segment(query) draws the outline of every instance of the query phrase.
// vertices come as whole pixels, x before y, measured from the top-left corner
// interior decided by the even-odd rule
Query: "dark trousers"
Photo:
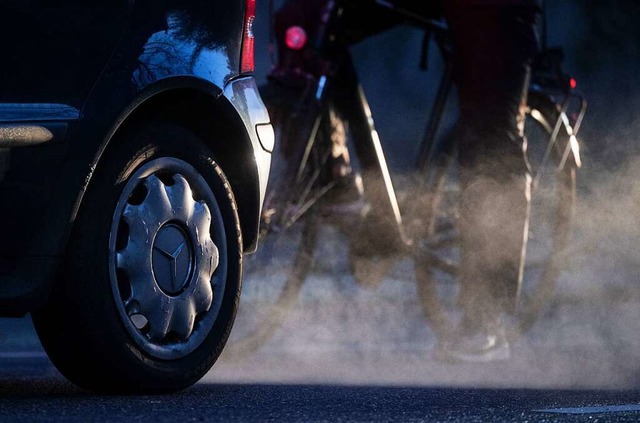
[[[526,250],[530,195],[530,176],[525,154],[526,144],[523,132],[524,114],[531,62],[538,50],[536,23],[538,8],[523,6],[445,6],[446,17],[453,31],[456,62],[455,78],[459,96],[460,116],[458,124],[460,176],[462,196],[459,224],[461,236],[461,302],[474,320],[491,320],[500,312],[514,305],[521,283]]]

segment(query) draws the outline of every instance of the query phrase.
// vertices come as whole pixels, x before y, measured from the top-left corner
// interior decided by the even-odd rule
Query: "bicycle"
[[[329,222],[346,235],[351,263],[361,260],[369,264],[408,255],[415,259],[415,273],[420,303],[431,329],[442,339],[450,336],[460,314],[455,303],[457,288],[456,179],[455,144],[438,133],[453,84],[449,33],[445,22],[381,2],[376,2],[385,12],[394,13],[400,21],[424,30],[423,59],[428,45],[433,41],[441,53],[445,66],[419,152],[407,205],[399,201],[364,91],[361,86],[349,51],[350,40],[363,35],[345,33],[344,21],[348,6],[337,0],[328,0],[319,25],[318,36],[312,42],[313,59],[303,58],[301,68],[295,62],[300,56],[272,71],[262,93],[276,127],[276,151],[262,220],[259,252],[245,260],[244,284],[239,313],[227,349],[237,356],[252,353],[265,343],[281,325],[288,309],[295,303],[314,262],[313,256],[321,225]],[[580,166],[579,144],[576,137],[586,110],[586,100],[575,88],[575,81],[562,70],[562,49],[547,48],[545,31],[543,52],[535,63],[529,94],[526,129],[530,161],[533,168],[532,209],[525,279],[509,329],[511,339],[520,336],[532,326],[552,294],[563,263],[563,252],[569,241],[576,190],[576,171]],[[363,192],[371,209],[357,216],[323,212],[337,183],[329,168],[332,147],[331,136],[343,129],[338,116],[348,123],[348,142],[361,175]],[[385,240],[375,244],[368,235],[374,232]]]

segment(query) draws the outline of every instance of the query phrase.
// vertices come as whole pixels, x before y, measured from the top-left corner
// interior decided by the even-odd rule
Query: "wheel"
[[[232,327],[240,295],[242,267],[242,240],[233,192],[221,168],[213,159],[213,154],[195,134],[178,126],[159,123],[152,123],[129,133],[106,151],[97,168],[82,202],[71,236],[57,283],[47,304],[33,313],[34,326],[45,350],[58,370],[73,383],[92,391],[122,393],[157,393],[177,391],[195,384],[214,364],[224,347]]]
[[[566,159],[565,152],[569,137],[564,125],[559,133],[557,142],[548,149],[548,140],[559,112],[551,105],[531,99],[525,126],[528,156],[532,169],[531,215],[529,224],[528,241],[524,277],[516,307],[507,317],[507,335],[513,340],[520,336],[532,326],[552,296],[563,264],[563,252],[569,241],[576,186],[575,162]],[[434,158],[428,166],[428,172],[422,182],[428,195],[420,207],[422,211],[420,223],[422,235],[416,245],[416,276],[419,299],[425,316],[431,328],[441,340],[451,336],[463,313],[457,305],[459,288],[458,279],[460,255],[456,220],[458,212],[459,191],[457,167],[453,154],[443,154]]]
[[[288,312],[296,302],[303,284],[313,266],[313,258],[319,227],[319,202],[327,190],[327,163],[329,150],[326,146],[324,137],[310,135],[312,128],[325,127],[326,120],[313,113],[305,113],[304,95],[297,87],[293,88],[271,82],[261,88],[261,95],[269,111],[276,138],[275,148],[272,154],[272,166],[261,221],[260,235],[257,251],[244,257],[242,297],[236,321],[225,354],[234,359],[242,359],[254,353],[268,341],[281,326]],[[306,139],[312,139],[312,148],[306,149]]]

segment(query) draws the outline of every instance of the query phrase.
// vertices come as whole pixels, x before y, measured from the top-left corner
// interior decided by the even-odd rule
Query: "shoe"
[[[455,363],[465,362],[472,363],[483,363],[503,361],[509,360],[511,355],[510,350],[510,345],[504,328],[501,324],[500,326],[489,328],[484,327],[471,332],[466,330],[462,330],[450,340],[445,341],[440,344],[436,350],[435,357],[437,360]]]

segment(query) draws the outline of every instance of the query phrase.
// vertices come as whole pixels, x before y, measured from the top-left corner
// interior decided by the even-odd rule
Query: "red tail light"
[[[573,78],[570,78],[570,87],[571,89],[575,89],[577,85],[577,81]]]
[[[240,70],[242,73],[253,72],[255,67],[254,60],[254,36],[253,27],[255,19],[256,5],[256,0],[246,0],[245,13],[244,29],[242,42],[241,57]]]
[[[287,29],[285,35],[285,42],[288,48],[294,50],[301,50],[305,45],[307,41],[307,36],[305,31],[302,27],[298,26],[292,26]]]

